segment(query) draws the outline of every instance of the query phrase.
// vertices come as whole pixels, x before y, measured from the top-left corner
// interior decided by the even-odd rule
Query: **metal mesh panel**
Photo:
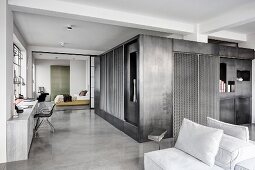
[[[106,83],[106,72],[107,74],[106,67],[107,69],[106,65],[107,67],[106,62],[106,56],[104,55],[100,57],[100,109],[104,110],[105,112],[106,110],[106,89],[107,91],[106,86],[107,88]]]
[[[198,108],[198,85],[199,87],[198,80],[198,56],[195,54],[191,54],[175,53],[174,56],[174,104],[173,125],[174,125],[173,134],[173,135],[175,139],[178,135],[179,130],[182,123],[183,118],[187,118],[195,122],[199,122],[198,113],[199,109]]]
[[[205,125],[206,125],[206,120],[207,116],[217,119],[219,119],[219,102],[218,98],[219,94],[218,86],[219,78],[219,62],[220,58],[216,56],[202,55],[200,55],[199,58],[199,123]]]
[[[178,135],[179,130],[182,123],[183,118],[187,118],[195,122],[206,125],[206,120],[207,116],[217,119],[219,119],[219,93],[218,89],[219,75],[219,57],[215,56],[193,54],[175,53],[174,58],[174,115],[173,113],[174,136],[175,140]]]

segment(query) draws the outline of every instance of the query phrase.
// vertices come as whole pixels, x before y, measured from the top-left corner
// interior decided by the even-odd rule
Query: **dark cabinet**
[[[222,68],[220,71],[221,79],[225,78],[226,86],[226,91],[220,93],[220,120],[228,123],[237,124],[244,124],[251,123],[251,103],[252,79],[251,81],[252,75],[252,64],[251,60],[222,58],[220,59],[221,65],[226,64],[226,69],[224,77],[222,74],[224,72]],[[245,49],[240,49],[243,57],[245,57]]]
[[[229,98],[231,99],[226,99],[220,100],[220,121],[222,121],[228,123],[235,124],[236,120],[235,111],[235,99],[233,98]]]
[[[234,98],[220,99],[220,120],[227,123],[235,124],[239,125],[242,124],[246,124],[251,123],[251,98],[249,97],[238,97]]]
[[[236,124],[246,124],[251,123],[251,101],[250,97],[241,98],[240,96],[240,98],[236,98],[235,101],[235,108],[236,120]]]

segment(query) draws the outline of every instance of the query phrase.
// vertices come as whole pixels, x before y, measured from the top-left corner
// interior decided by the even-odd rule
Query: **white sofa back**
[[[231,124],[223,122],[213,119],[209,117],[207,117],[207,125],[208,127],[212,127],[217,129],[221,129],[225,132],[223,133],[237,138],[243,140],[247,142],[249,141],[249,132],[248,127],[247,127],[236,125]]]

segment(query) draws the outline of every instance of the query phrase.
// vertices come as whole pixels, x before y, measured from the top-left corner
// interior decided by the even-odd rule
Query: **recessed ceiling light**
[[[63,48],[65,45],[65,43],[64,42],[60,42],[60,44]]]
[[[67,31],[68,29],[69,31],[73,29],[72,26],[73,25],[68,25],[67,27]]]

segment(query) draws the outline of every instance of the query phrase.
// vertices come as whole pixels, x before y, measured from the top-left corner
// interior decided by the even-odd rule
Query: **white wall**
[[[35,89],[38,96],[38,87],[43,87],[45,88],[45,92],[50,93],[51,93],[51,82],[50,77],[51,79],[50,70],[50,66],[53,65],[61,65],[68,66],[70,65],[70,61],[66,60],[44,60],[36,59],[35,61],[35,65],[36,89]],[[47,96],[47,100],[50,100],[50,96]]]
[[[87,66],[87,62],[90,62],[85,60],[84,61],[76,60],[71,60],[70,63],[70,93],[71,95],[75,94],[79,94],[81,90],[88,90],[89,88],[89,77],[87,76],[87,72],[89,71]]]
[[[0,75],[1,79],[0,88],[0,163],[6,162],[7,159],[6,154],[6,121],[12,116],[13,102],[13,47],[13,17],[12,13],[9,8],[7,0],[1,0],[0,3],[0,56],[1,60],[0,65]]]

